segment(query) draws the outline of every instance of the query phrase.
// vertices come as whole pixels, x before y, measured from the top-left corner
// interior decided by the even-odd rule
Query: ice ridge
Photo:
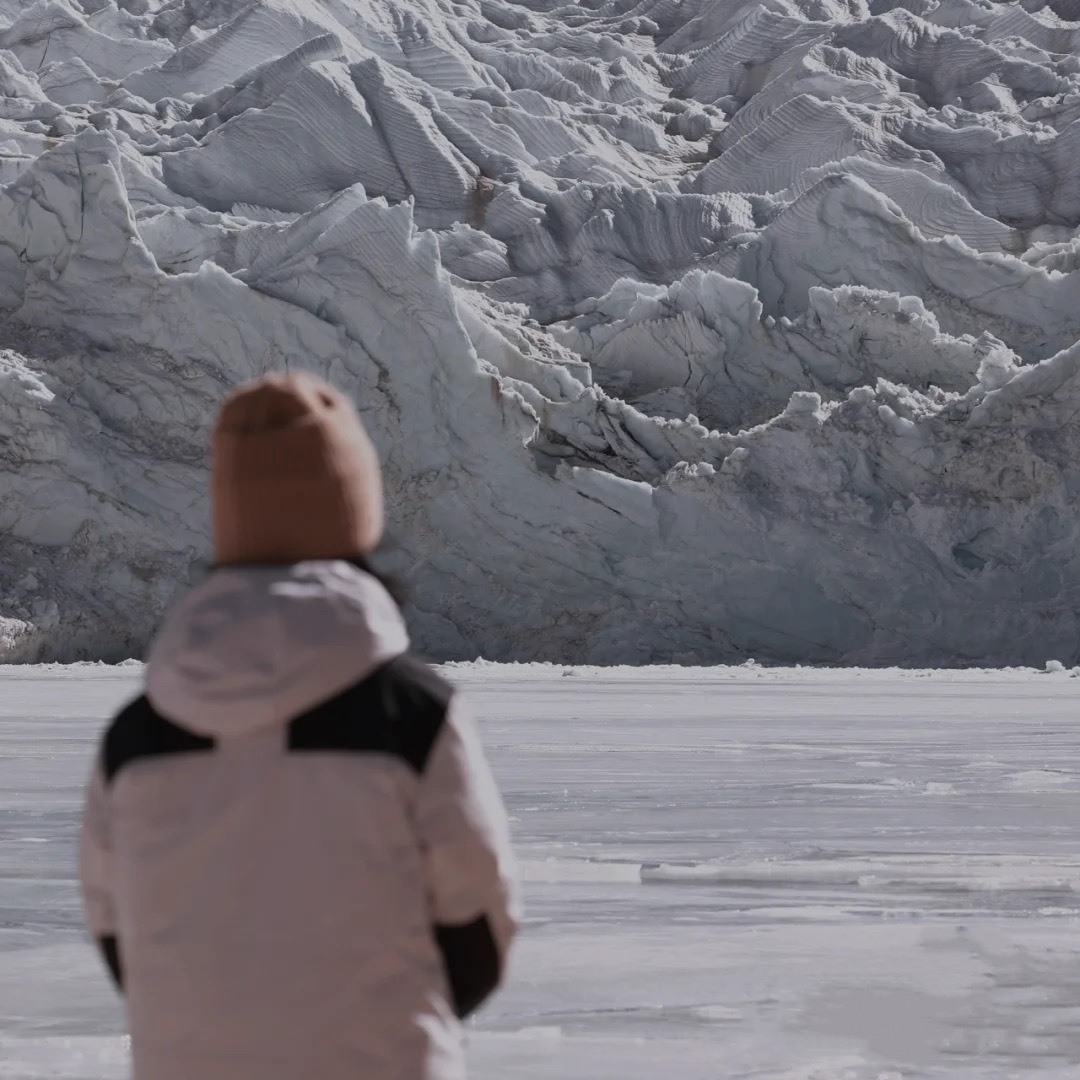
[[[394,542],[385,561],[412,581],[408,617],[417,646],[432,657],[606,663],[772,661],[877,665],[1072,664],[1080,657],[1080,421],[1080,5],[958,0],[636,0],[392,0],[375,6],[362,0],[0,0],[0,660],[117,659],[139,654],[168,601],[206,568],[205,437],[228,387],[272,368],[312,367],[356,399],[384,460]]]

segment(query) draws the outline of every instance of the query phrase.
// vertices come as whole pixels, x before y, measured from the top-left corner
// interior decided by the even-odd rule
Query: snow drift
[[[1080,474],[1080,5],[933,0],[639,0],[561,4],[551,0],[81,0],[0,1],[0,659],[115,658],[138,653],[170,598],[200,572],[206,553],[205,452],[209,422],[228,387],[269,369],[298,365],[326,374],[357,401],[385,460],[395,544],[385,563],[412,578],[411,624],[417,644],[431,656],[644,663],[734,660],[926,664],[1072,662],[1080,652],[1080,522],[1074,508]]]

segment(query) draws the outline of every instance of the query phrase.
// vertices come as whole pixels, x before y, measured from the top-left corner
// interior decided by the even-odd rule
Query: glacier
[[[169,601],[207,568],[206,442],[216,408],[231,386],[272,369],[304,366],[327,376],[356,400],[385,464],[392,535],[382,563],[412,585],[408,614],[416,645],[433,658],[684,664],[745,661],[878,665],[1073,664],[1080,652],[1080,150],[1080,2],[972,0],[385,0],[0,0],[0,661],[119,659],[139,654]]]

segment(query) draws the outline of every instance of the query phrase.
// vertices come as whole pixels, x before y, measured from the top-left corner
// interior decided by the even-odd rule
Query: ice
[[[1029,670],[953,672],[728,668],[604,669],[560,666],[472,664],[443,669],[469,695],[510,811],[528,904],[509,985],[467,1030],[473,1079],[716,1080],[1067,1080],[1080,1054],[1080,862],[1075,845],[1080,749],[1070,677]],[[136,690],[143,669],[133,665],[7,668],[0,672],[0,1072],[2,1080],[121,1080],[128,1068],[122,1017],[98,957],[82,936],[72,853],[82,790],[104,717]]]
[[[770,661],[885,665],[1074,664],[1080,657],[1080,534],[1076,514],[1080,340],[1080,7],[957,0],[785,0],[749,7],[718,0],[564,3],[559,0],[252,0],[0,0],[0,660],[117,659],[140,655],[167,604],[207,563],[206,440],[215,409],[231,385],[272,368],[304,365],[330,377],[357,401],[385,460],[395,547],[386,564],[414,582],[409,622],[417,644],[434,658],[639,663]]]

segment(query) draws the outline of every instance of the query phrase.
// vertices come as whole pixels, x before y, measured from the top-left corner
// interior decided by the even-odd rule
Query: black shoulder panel
[[[433,745],[442,727],[454,689],[426,665],[409,655],[395,659],[340,695],[299,717],[289,725],[288,746],[290,751],[333,751],[388,754],[402,759],[417,773],[423,772]]]
[[[106,782],[111,783],[124,766],[141,759],[213,750],[215,744],[213,739],[198,736],[165,719],[156,712],[145,697],[140,697],[119,714],[104,736],[103,765]]]

